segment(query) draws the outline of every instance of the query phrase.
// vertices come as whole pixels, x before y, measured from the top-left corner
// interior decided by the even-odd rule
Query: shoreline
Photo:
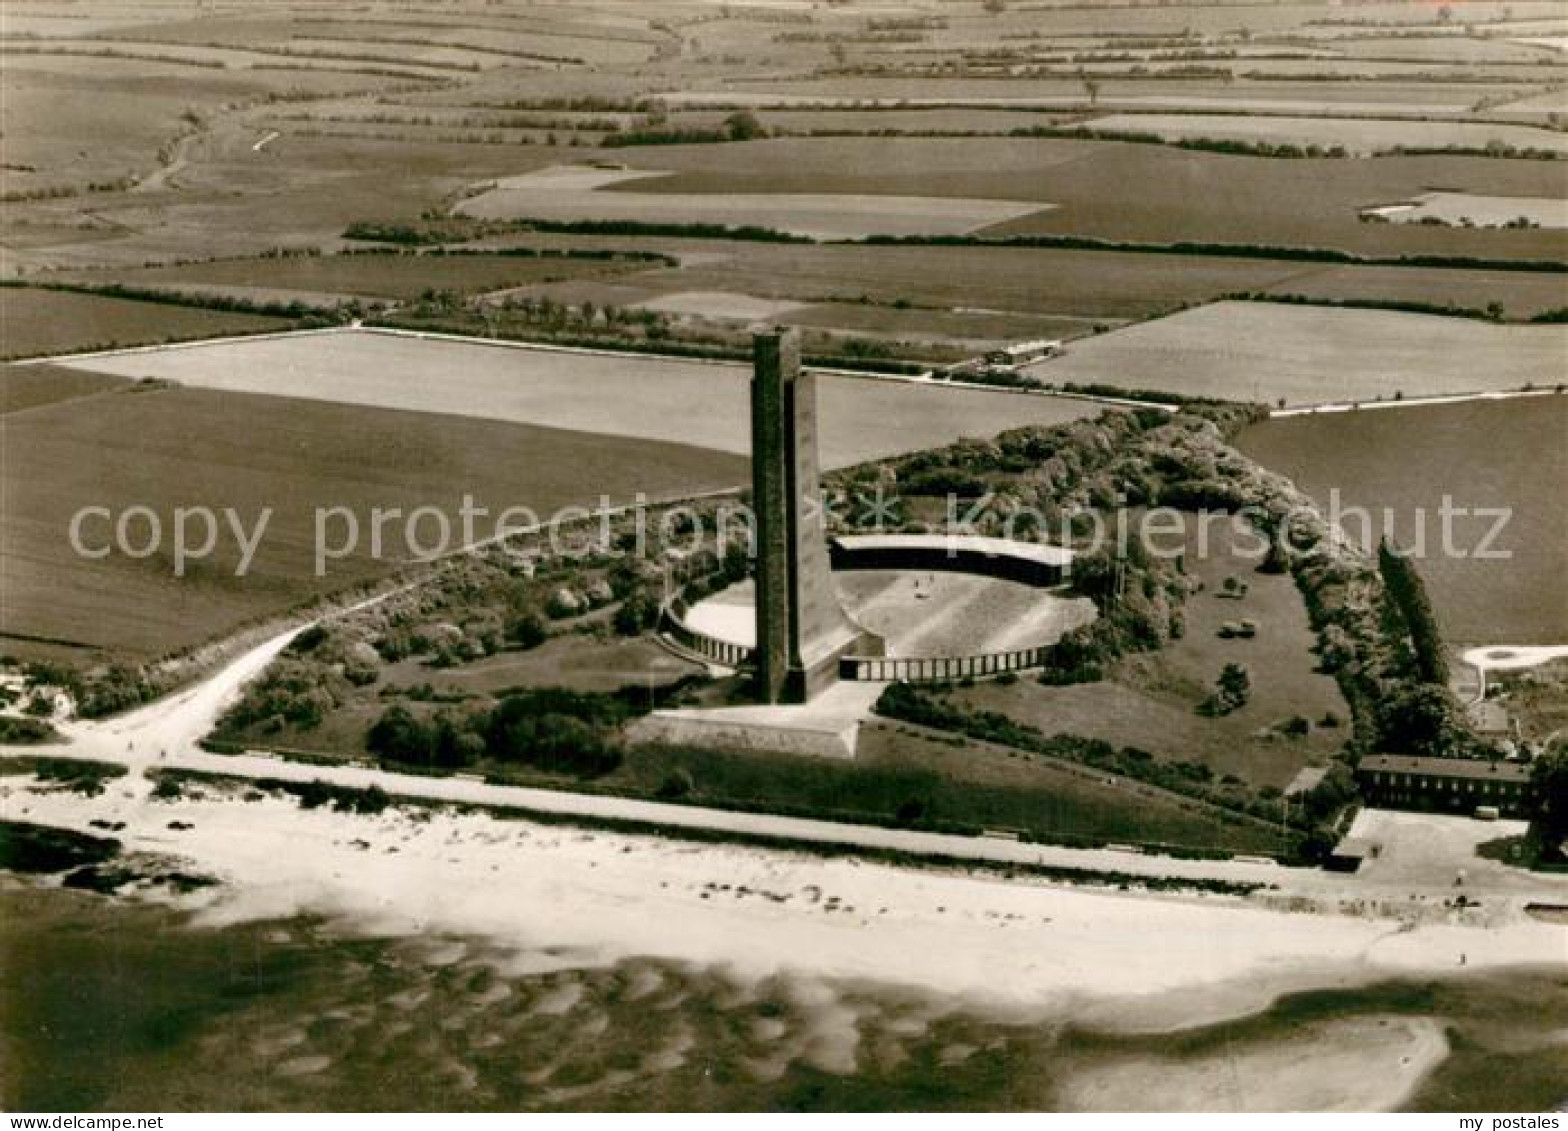
[[[187,785],[177,801],[154,800],[147,780],[134,775],[112,781],[98,798],[30,788],[31,778],[9,778],[0,789],[5,818],[120,838],[126,853],[167,857],[219,880],[219,886],[172,900],[205,926],[318,914],[372,935],[468,934],[520,949],[564,949],[593,966],[628,958],[660,958],[722,967],[754,979],[781,973],[897,985],[968,1000],[1009,1013],[1071,1010],[1075,1017],[1116,1032],[1169,1032],[1256,1013],[1284,994],[1317,988],[1348,987],[1388,977],[1457,974],[1462,954],[1466,973],[1551,964],[1563,954],[1564,928],[1522,917],[1502,926],[1466,926],[1428,907],[1412,919],[1285,910],[1232,896],[1069,887],[975,870],[932,869],[786,849],[688,841],[499,817],[491,813],[390,809],[373,816],[300,808],[293,799],[233,788]]]

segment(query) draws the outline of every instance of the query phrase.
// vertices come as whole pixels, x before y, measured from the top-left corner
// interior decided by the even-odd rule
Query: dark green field
[[[275,330],[291,325],[284,319],[85,294],[12,287],[0,288],[0,357],[16,358]]]
[[[129,383],[126,378],[39,363],[30,365],[0,364],[0,416],[67,400],[74,400],[122,388]]]
[[[0,633],[10,651],[26,651],[16,637],[35,637],[138,657],[155,656],[229,632],[248,620],[278,613],[309,597],[392,571],[405,559],[404,523],[388,524],[381,561],[370,560],[368,530],[372,507],[440,506],[458,533],[458,508],[465,492],[494,513],[510,505],[530,506],[546,515],[568,503],[596,505],[601,495],[625,501],[641,490],[655,498],[729,485],[745,479],[743,459],[699,448],[473,419],[204,390],[135,388],[82,402],[64,401],[17,414],[3,424],[5,471],[0,506],[0,587],[6,595]],[[266,506],[275,510],[247,577],[233,576],[241,554],[226,530],[213,557],[175,579],[169,548],[139,561],[120,555],[89,561],[76,556],[68,541],[68,524],[79,507],[153,507],[170,537],[173,507],[233,508],[251,530]],[[325,578],[313,575],[316,508],[349,507],[366,529],[360,555],[330,563]],[[108,537],[107,525],[97,518],[84,529],[94,548]],[[418,536],[434,539],[433,525]]]
[[[1356,536],[1365,524],[1375,538],[1387,530],[1412,550],[1425,515],[1426,548],[1415,564],[1426,582],[1448,642],[1458,644],[1558,644],[1568,638],[1568,591],[1563,584],[1563,565],[1568,559],[1568,512],[1562,505],[1563,484],[1568,482],[1564,440],[1568,435],[1568,395],[1283,418],[1253,426],[1241,434],[1237,446],[1262,463],[1291,477],[1328,511],[1337,490],[1343,507],[1364,507],[1368,520],[1342,523]],[[1453,546],[1470,556],[1444,554],[1440,509],[1446,495],[1455,507],[1506,509],[1510,514],[1493,547],[1505,560],[1478,560],[1472,553],[1498,520],[1489,515],[1454,518]]]
[[[659,147],[633,151],[628,161],[634,168],[669,169],[677,176],[624,183],[625,191],[681,193],[775,192],[901,194],[1041,201],[1042,211],[988,230],[988,234],[1068,234],[1141,242],[1187,242],[1326,248],[1380,256],[1430,254],[1505,259],[1568,259],[1568,233],[1546,230],[1512,231],[1363,223],[1358,219],[1361,208],[1404,200],[1437,187],[1486,195],[1554,198],[1562,193],[1563,173],[1560,163],[1447,155],[1304,161],[1191,151],[1162,146],[1052,139],[852,139],[777,139],[722,146]]]
[[[635,270],[647,270],[648,263],[554,256],[539,259],[516,256],[325,255],[238,259],[135,270],[81,273],[72,277],[100,281],[111,280],[139,287],[244,287],[375,298],[412,299],[430,289],[470,293],[575,279],[611,278]]]

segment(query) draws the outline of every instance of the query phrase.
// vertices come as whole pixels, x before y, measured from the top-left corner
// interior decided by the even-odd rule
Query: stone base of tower
[[[847,656],[882,657],[885,653],[885,642],[882,637],[867,630],[863,630],[797,664],[790,664],[786,670],[781,691],[773,701],[788,704],[808,703],[839,680],[840,661]]]

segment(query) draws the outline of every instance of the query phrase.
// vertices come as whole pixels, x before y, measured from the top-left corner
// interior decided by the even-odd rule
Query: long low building
[[[1363,796],[1369,803],[1383,807],[1470,813],[1482,808],[1493,808],[1502,816],[1529,816],[1534,795],[1530,766],[1515,762],[1390,755],[1372,755],[1362,758],[1355,774]]]
[[[979,574],[1041,586],[1059,585],[1070,573],[1073,551],[1061,547],[987,536],[938,534],[867,534],[837,536],[828,541],[833,570],[881,569],[892,570],[947,570]]]

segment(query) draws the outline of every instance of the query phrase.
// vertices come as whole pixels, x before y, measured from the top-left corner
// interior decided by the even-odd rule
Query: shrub
[[[12,716],[2,716],[0,720],[0,745],[28,745],[49,742],[58,736],[48,722],[35,718],[20,718]]]
[[[538,646],[546,641],[550,634],[546,620],[536,609],[528,607],[512,612],[507,621],[504,631],[506,641],[519,649],[528,650]]]
[[[1278,730],[1284,735],[1294,738],[1301,738],[1307,736],[1311,731],[1311,722],[1303,716],[1295,715],[1278,725]]]
[[[1224,715],[1233,712],[1246,704],[1250,698],[1251,686],[1250,674],[1244,665],[1227,662],[1217,679],[1215,689],[1199,708],[1200,712],[1211,715]]]
[[[617,633],[624,636],[636,636],[654,627],[659,622],[660,604],[651,592],[639,591],[626,598],[615,611],[612,622]]]
[[[668,774],[661,782],[656,791],[656,796],[661,799],[672,800],[688,796],[695,788],[695,783],[690,771],[682,766]]]

